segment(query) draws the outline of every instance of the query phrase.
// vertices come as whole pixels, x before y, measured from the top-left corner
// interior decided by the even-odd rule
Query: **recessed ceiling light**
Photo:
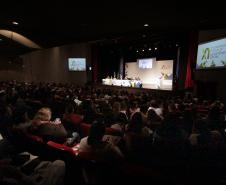
[[[144,24],[144,27],[148,27],[150,25],[148,24]]]
[[[138,53],[140,51],[137,50],[136,52]]]
[[[155,47],[155,51],[156,50],[159,48]]]
[[[12,24],[17,25],[19,25],[19,23],[15,21],[13,21]]]
[[[143,49],[142,51],[144,52],[146,50]]]
[[[153,49],[150,48],[147,50],[151,51]]]

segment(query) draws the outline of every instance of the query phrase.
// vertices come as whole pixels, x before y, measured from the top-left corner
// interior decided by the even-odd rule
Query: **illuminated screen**
[[[157,61],[156,60],[156,58],[147,58],[145,59],[139,59],[137,60],[139,68],[142,69],[151,69],[153,65],[153,62]]]
[[[196,65],[196,69],[218,68],[226,68],[226,38],[222,38],[224,39],[220,39],[199,44],[198,46],[197,59]]]
[[[86,58],[69,58],[68,61],[68,65],[69,71],[86,71]]]

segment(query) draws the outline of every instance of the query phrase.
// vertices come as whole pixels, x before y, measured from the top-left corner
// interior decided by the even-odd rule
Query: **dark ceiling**
[[[143,2],[139,1],[127,2],[127,3],[112,1],[106,1],[101,3],[96,1],[83,1],[78,3],[77,1],[70,2],[66,1],[31,1],[23,2],[19,1],[11,1],[1,6],[0,17],[0,29],[7,29],[15,31],[29,38],[44,48],[80,42],[104,42],[110,40],[118,41],[123,40],[127,41],[131,39],[146,38],[152,39],[154,37],[160,38],[164,35],[171,33],[175,34],[185,32],[192,30],[226,28],[226,15],[224,10],[224,6],[220,6],[216,3],[216,7],[212,4],[206,3],[199,5],[190,1],[182,1],[175,3],[171,1],[159,1],[159,3],[152,1]],[[20,54],[31,50],[24,47],[0,36],[1,41],[0,44],[0,50],[6,53]],[[17,21],[20,25],[13,25],[11,21]],[[149,27],[144,27],[145,22],[149,24]]]

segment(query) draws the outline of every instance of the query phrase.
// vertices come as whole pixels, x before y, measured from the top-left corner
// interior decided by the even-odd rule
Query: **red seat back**
[[[34,135],[27,135],[27,137],[31,139],[31,140],[37,142],[45,144],[44,143],[44,142],[42,138],[38,136]]]
[[[83,123],[81,123],[80,126],[80,133],[81,137],[85,137],[89,135],[89,131],[91,127],[91,124]]]
[[[62,144],[56,143],[52,141],[50,141],[46,144],[48,144],[48,146],[53,147],[53,148],[65,151],[73,155],[76,155],[76,150],[75,152],[72,148]]]
[[[122,136],[122,133],[119,131],[113,128],[106,128],[106,133],[104,134],[108,135],[117,136]]]

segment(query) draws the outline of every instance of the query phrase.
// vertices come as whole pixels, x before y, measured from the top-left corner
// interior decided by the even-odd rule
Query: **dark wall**
[[[91,75],[88,74],[90,73],[87,68],[87,72],[70,72],[68,69],[68,58],[73,57],[85,57],[87,60],[87,67],[91,66],[91,50],[89,44],[76,44],[72,45],[51,48],[33,52],[20,56],[20,61],[22,64],[16,67],[12,68],[6,66],[5,69],[2,68],[0,76],[0,80],[15,80],[24,81],[47,82],[58,82],[83,84],[91,80]]]
[[[98,80],[100,83],[101,79],[108,77],[106,76],[114,76],[114,73],[116,76],[119,71],[120,57],[121,56],[120,47],[101,47],[100,50],[100,59],[98,62],[98,67],[99,71]]]
[[[0,58],[0,80],[3,81],[12,80],[16,79],[20,81],[23,81],[24,77],[23,78],[24,70],[23,72],[24,68],[22,58],[18,57],[10,57],[6,55],[1,55]]]
[[[196,94],[201,96],[203,94],[204,98],[213,99],[219,98],[226,102],[226,70],[224,69],[208,69],[206,70],[196,70],[195,73],[195,82],[196,80],[195,87],[195,92]],[[199,43],[219,38],[221,38],[226,36],[226,29],[224,30],[214,30],[200,31],[199,36]]]

